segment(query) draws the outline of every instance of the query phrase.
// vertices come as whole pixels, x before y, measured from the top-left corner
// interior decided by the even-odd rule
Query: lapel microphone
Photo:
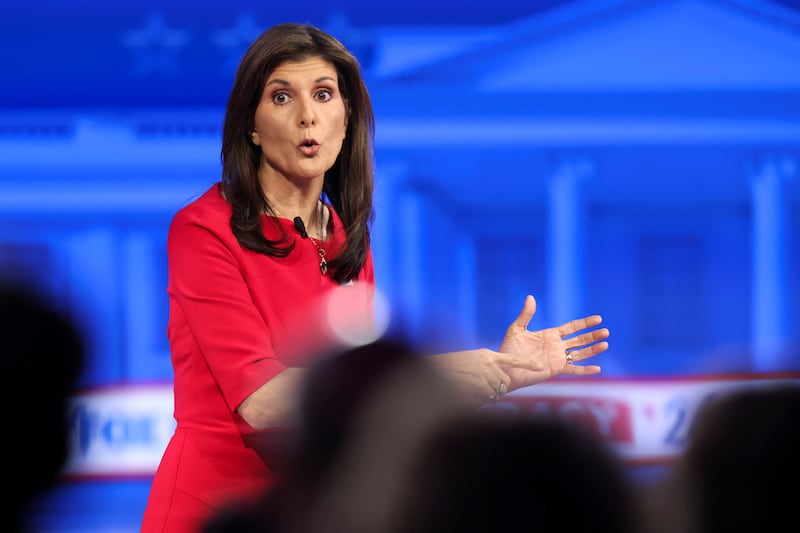
[[[300,234],[303,239],[307,238],[308,236],[304,223],[301,217],[298,216],[293,219],[294,227]]]

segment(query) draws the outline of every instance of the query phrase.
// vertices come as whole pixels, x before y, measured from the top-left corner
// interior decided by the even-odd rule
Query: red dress
[[[278,475],[245,440],[255,432],[235,411],[237,406],[256,389],[289,367],[303,367],[333,343],[325,301],[339,285],[320,271],[318,251],[310,239],[300,239],[290,220],[262,216],[265,235],[275,238],[281,235],[281,228],[296,241],[295,249],[283,259],[252,252],[238,245],[230,227],[231,206],[222,198],[217,184],[175,215],[168,233],[168,251],[170,316],[167,331],[170,342],[174,379],[174,415],[177,425],[154,477],[143,519],[141,533],[196,533],[203,522],[215,511],[232,500],[256,496],[276,481]],[[371,312],[374,275],[371,252],[354,286],[363,287],[358,298],[364,312]],[[334,210],[330,209],[333,227],[325,247],[330,259],[345,238],[343,224]]]

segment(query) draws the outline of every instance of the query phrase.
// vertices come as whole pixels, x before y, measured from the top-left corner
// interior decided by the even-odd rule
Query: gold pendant
[[[320,246],[318,249],[318,253],[320,258],[320,269],[323,275],[327,274],[328,269],[326,257],[326,253],[324,248]]]

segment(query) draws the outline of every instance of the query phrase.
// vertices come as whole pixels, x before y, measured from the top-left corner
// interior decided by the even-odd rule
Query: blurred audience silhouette
[[[742,388],[718,393],[700,408],[693,422],[689,443],[677,459],[671,474],[655,487],[649,501],[653,533],[671,533],[677,531],[689,533],[755,532],[764,533],[786,531],[796,519],[797,490],[792,488],[800,475],[800,426],[797,419],[800,414],[800,385],[783,382],[770,385]]]
[[[232,507],[216,515],[206,525],[203,533],[398,533],[457,532],[462,533],[546,528],[551,531],[638,532],[639,514],[632,483],[616,455],[604,443],[572,422],[553,417],[512,416],[499,410],[478,409],[466,401],[435,368],[403,341],[383,339],[324,358],[310,369],[302,391],[300,428],[293,438],[280,441],[288,449],[279,454],[286,458],[284,481],[257,503]]]
[[[282,457],[281,463],[269,465],[284,472],[283,480],[256,502],[243,502],[220,511],[206,523],[203,533],[288,532],[332,531],[333,524],[320,523],[320,516],[333,520],[341,513],[349,519],[351,503],[338,501],[339,487],[345,487],[358,493],[359,502],[351,502],[362,510],[364,520],[374,522],[373,515],[385,513],[387,500],[369,503],[369,497],[396,488],[395,478],[403,472],[399,467],[420,434],[440,417],[470,409],[463,398],[450,389],[450,384],[403,340],[383,338],[368,344],[345,349],[321,358],[310,367],[300,392],[300,420],[294,433],[265,433],[260,444],[266,457]],[[370,451],[356,451],[366,436],[379,438]],[[318,508],[326,508],[335,502],[338,507],[336,517],[314,511]],[[373,479],[371,474],[379,474],[382,480]],[[373,466],[381,472],[372,472]]]
[[[640,533],[639,512],[633,486],[617,456],[602,442],[575,424],[554,416],[505,416],[494,413],[478,413],[443,424],[437,428],[418,456],[394,513],[387,524],[386,533],[461,533],[496,531],[547,531]]]
[[[3,341],[2,373],[3,384],[0,388],[0,400],[7,408],[4,414],[7,475],[5,479],[9,488],[5,496],[10,513],[5,531],[19,533],[33,530],[30,521],[31,508],[54,484],[68,457],[69,443],[67,412],[69,400],[85,363],[83,339],[70,317],[56,309],[34,285],[4,278],[0,283],[0,337]]]
[[[300,426],[297,432],[267,444],[284,447],[278,455],[284,457],[285,480],[258,502],[224,510],[209,521],[203,533],[476,533],[538,530],[571,532],[658,533],[778,532],[792,522],[794,493],[790,488],[800,472],[800,431],[795,421],[800,409],[800,387],[793,384],[741,389],[713,395],[697,413],[687,447],[664,477],[643,487],[609,444],[576,422],[554,415],[512,414],[501,409],[478,408],[466,403],[437,370],[403,341],[383,339],[320,359],[310,370],[302,389]]]

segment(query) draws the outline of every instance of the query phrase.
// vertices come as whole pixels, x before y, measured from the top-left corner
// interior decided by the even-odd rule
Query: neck
[[[327,224],[327,211],[321,200],[316,200],[311,209],[285,209],[276,205],[273,201],[270,200],[270,205],[275,216],[292,220],[300,218],[303,226],[309,234],[321,240],[325,240],[325,228]]]
[[[315,221],[317,205],[323,189],[324,179],[300,180],[293,179],[277,172],[262,168],[259,173],[259,179],[262,190],[274,214],[282,218],[292,219],[299,216],[307,225]]]
[[[320,212],[321,202],[318,198],[309,201],[305,201],[301,203],[281,202],[277,202],[273,199],[268,197],[269,204],[275,216],[282,218],[293,219],[300,216],[307,225],[316,224]]]

